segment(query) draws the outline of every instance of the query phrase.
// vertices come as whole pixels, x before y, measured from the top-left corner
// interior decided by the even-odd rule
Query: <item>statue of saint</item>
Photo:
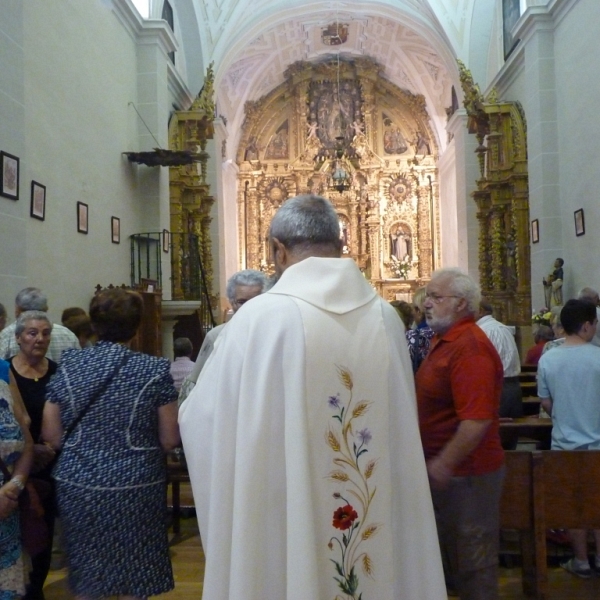
[[[547,307],[550,308],[563,305],[562,287],[563,283],[563,270],[564,260],[561,258],[557,258],[554,263],[554,270],[547,277],[543,279],[545,302]]]

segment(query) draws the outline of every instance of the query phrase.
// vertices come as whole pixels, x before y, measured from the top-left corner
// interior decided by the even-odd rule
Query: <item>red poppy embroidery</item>
[[[350,528],[352,524],[358,517],[358,515],[351,505],[347,505],[339,508],[334,512],[333,519],[333,526],[338,529],[342,530],[346,530]]]

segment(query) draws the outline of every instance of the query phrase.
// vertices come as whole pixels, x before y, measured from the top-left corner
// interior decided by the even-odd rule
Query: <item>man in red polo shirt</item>
[[[485,334],[475,323],[480,297],[479,287],[470,276],[457,268],[436,270],[427,288],[424,306],[427,323],[435,332],[429,353],[415,376],[420,426],[442,552],[449,586],[455,587],[462,600],[493,600],[497,598],[497,573],[499,542],[499,506],[504,470],[504,453],[500,444],[498,411],[503,382],[503,367],[497,352]]]

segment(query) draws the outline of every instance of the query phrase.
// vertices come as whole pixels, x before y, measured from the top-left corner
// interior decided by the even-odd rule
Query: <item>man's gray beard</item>
[[[443,318],[426,319],[427,324],[435,333],[439,333],[443,334],[451,327],[455,320],[453,315],[449,315]]]

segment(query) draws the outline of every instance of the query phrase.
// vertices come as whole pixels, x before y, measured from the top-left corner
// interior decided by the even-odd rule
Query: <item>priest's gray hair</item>
[[[246,269],[235,273],[234,275],[229,278],[226,288],[226,294],[230,303],[233,304],[235,300],[236,287],[239,285],[244,286],[256,286],[261,288],[261,294],[268,290],[268,279],[264,273],[260,271],[250,269]]]
[[[435,270],[432,275],[431,280],[446,279],[449,281],[450,293],[466,300],[467,304],[468,312],[473,315],[478,314],[481,297],[480,287],[470,275],[458,268],[452,267]]]
[[[15,305],[22,311],[40,311],[47,312],[48,308],[48,303],[46,295],[42,293],[39,288],[29,287],[21,290],[17,295],[15,299]]]
[[[314,195],[300,195],[286,201],[277,212],[272,220],[269,235],[270,239],[276,238],[287,248],[291,250],[301,246],[307,249],[316,245],[325,245],[337,249],[341,247],[339,217],[331,203],[324,198]]]
[[[16,321],[15,330],[15,336],[19,336],[26,328],[28,322],[34,320],[42,321],[46,321],[52,329],[52,323],[49,318],[46,312],[35,310],[30,310],[21,313],[18,317]]]

